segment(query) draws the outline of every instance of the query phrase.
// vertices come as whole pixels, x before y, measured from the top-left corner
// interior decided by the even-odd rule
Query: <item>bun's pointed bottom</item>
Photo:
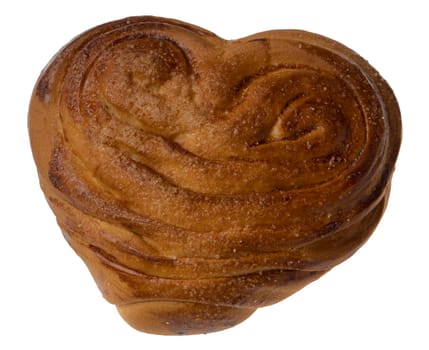
[[[235,326],[248,318],[255,310],[251,308],[243,308],[211,305],[182,302],[156,301],[123,305],[117,307],[120,314],[129,325],[138,330],[144,332],[163,335],[186,335],[217,332]]]

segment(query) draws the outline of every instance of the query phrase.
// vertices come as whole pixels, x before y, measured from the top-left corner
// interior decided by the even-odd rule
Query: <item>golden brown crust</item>
[[[401,138],[400,112],[394,96],[388,85],[370,65],[351,50],[334,41],[309,32],[282,30],[261,33],[229,42],[201,28],[175,20],[152,17],[133,17],[105,24],[83,33],[63,48],[43,71],[33,93],[29,115],[31,143],[42,187],[68,242],[85,261],[107,300],[117,305],[120,313],[131,325],[141,330],[163,334],[188,334],[214,331],[230,327],[248,317],[256,308],[282,300],[353,254],[369,237],[383,213]]]

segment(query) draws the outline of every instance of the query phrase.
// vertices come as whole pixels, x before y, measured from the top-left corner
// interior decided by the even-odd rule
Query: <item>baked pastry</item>
[[[401,140],[400,112],[393,93],[387,84],[367,62],[342,44],[316,34],[293,30],[268,31],[228,42],[201,28],[175,20],[152,17],[133,17],[101,25],[78,36],[59,51],[42,73],[34,89],[29,112],[29,125],[31,144],[42,188],[67,241],[87,265],[104,296],[131,326],[143,331],[161,334],[192,334],[216,331],[236,325],[260,307],[278,302],[313,281],[352,255],[370,236],[385,209],[392,175]]]

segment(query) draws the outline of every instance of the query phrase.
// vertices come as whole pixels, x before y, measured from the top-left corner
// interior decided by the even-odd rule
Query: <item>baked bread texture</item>
[[[351,256],[370,236],[382,215],[387,202],[391,179],[401,140],[400,112],[393,92],[379,74],[362,58],[342,44],[316,34],[294,30],[267,31],[236,40],[225,40],[202,28],[175,20],[155,17],[132,17],[104,24],[83,33],[61,49],[42,72],[32,95],[29,113],[30,140],[41,186],[67,241],[87,265],[103,295],[131,326],[142,331],[160,334],[191,334],[213,332],[233,326],[250,316],[257,308],[281,301]]]

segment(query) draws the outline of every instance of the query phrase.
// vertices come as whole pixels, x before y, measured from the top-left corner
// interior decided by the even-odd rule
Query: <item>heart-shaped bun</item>
[[[68,242],[87,265],[105,298],[116,306],[125,320],[139,330],[162,334],[188,334],[212,332],[233,326],[245,319],[260,307],[278,302],[313,281],[352,255],[369,238],[386,206],[391,178],[401,139],[400,112],[394,96],[388,85],[366,61],[340,43],[312,33],[293,30],[268,31],[237,40],[223,40],[207,30],[175,20],[151,17],[133,17],[101,25],[80,35],[60,50],[42,73],[34,89],[29,114],[31,143],[42,188]]]

